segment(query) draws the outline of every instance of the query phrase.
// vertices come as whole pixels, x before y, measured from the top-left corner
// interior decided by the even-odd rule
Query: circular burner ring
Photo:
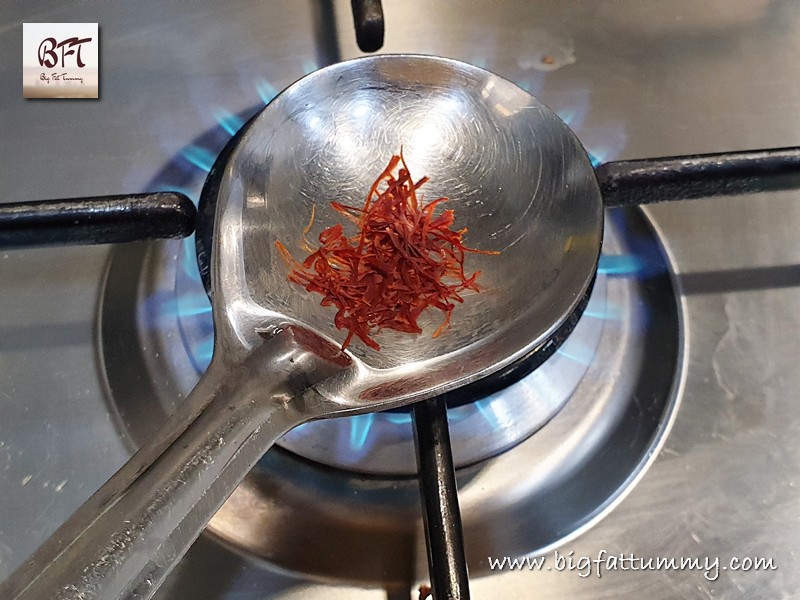
[[[470,570],[474,576],[486,572],[485,556],[498,547],[515,556],[545,550],[573,536],[601,518],[624,495],[652,461],[675,414],[681,387],[681,336],[679,310],[665,259],[654,232],[638,210],[612,211],[605,249],[631,252],[646,269],[634,276],[605,275],[608,314],[594,358],[564,407],[534,435],[503,454],[457,471]],[[310,462],[278,448],[269,451],[210,523],[208,530],[225,543],[218,552],[234,551],[315,578],[381,585],[407,583],[419,569],[414,562],[424,555],[416,479],[403,477],[367,476]],[[164,344],[181,343],[178,330],[166,331],[144,327],[147,299],[160,282],[174,280],[175,273],[164,273],[163,255],[176,258],[182,247],[176,242],[148,246],[135,245],[116,248],[110,263],[98,328],[112,407],[119,416],[120,433],[136,447],[146,439],[181,400],[181,386],[191,387],[192,382],[175,374],[185,373],[188,362],[164,360]]]
[[[495,550],[518,555],[544,551],[576,535],[606,514],[627,492],[653,460],[674,417],[682,386],[681,318],[664,252],[651,226],[638,210],[610,211],[613,237],[646,268],[634,277],[602,276],[595,285],[596,298],[603,278],[610,284],[602,295],[607,309],[600,342],[573,389],[563,393],[565,406],[534,435],[500,455],[457,471],[471,574],[486,573],[485,556]],[[268,452],[207,527],[221,545],[204,545],[222,557],[230,551],[316,579],[405,587],[423,569],[424,546],[416,478],[365,475],[298,458],[296,454],[276,448]],[[162,329],[152,320],[153,290],[171,289],[177,274],[164,269],[164,264],[175,266],[183,247],[175,241],[151,246],[133,245],[116,248],[110,261],[98,321],[98,347],[108,386],[108,398],[121,434],[133,451],[146,440],[195,383],[198,371],[187,357],[163,352],[169,345],[182,344],[180,327]],[[160,174],[154,187],[198,189],[204,173],[187,173],[177,158]],[[220,129],[195,140],[198,145],[220,149],[228,139]],[[247,577],[270,579],[257,569]],[[534,376],[561,357],[556,353]],[[597,317],[588,313],[580,322]],[[558,386],[565,380],[561,368]]]

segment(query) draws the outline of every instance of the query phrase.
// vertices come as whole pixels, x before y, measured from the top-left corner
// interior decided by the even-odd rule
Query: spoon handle
[[[602,164],[594,169],[606,207],[627,206],[717,196],[723,196],[796,189],[800,187],[800,147],[789,147],[776,149],[619,161]]]
[[[158,192],[141,194],[10,203],[0,204],[0,248],[13,248],[60,245],[82,245],[116,243],[145,240],[186,237],[194,231],[197,215],[195,207],[188,197],[179,192]]]
[[[0,597],[10,600],[71,599],[92,600],[150,598],[227,497],[266,451],[285,432],[310,417],[308,407],[320,404],[310,389],[319,378],[332,373],[332,364],[304,350],[292,336],[278,333],[265,341],[244,360],[232,366],[217,356],[198,385],[148,446],[144,447],[0,587]]]

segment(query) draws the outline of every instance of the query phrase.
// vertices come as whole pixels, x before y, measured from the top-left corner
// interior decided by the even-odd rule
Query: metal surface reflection
[[[481,400],[478,404],[450,409],[450,416],[456,466],[465,466],[496,455],[528,437],[551,418],[567,400],[590,363],[602,329],[602,320],[619,317],[619,310],[606,302],[605,273],[634,275],[641,266],[641,258],[634,256],[610,256],[602,255],[599,267],[600,276],[583,319],[563,347],[538,370],[509,388]],[[392,412],[307,423],[283,437],[279,445],[309,459],[333,466],[373,474],[407,475],[416,472],[410,419],[405,415]],[[150,316],[151,322],[170,323],[176,318],[183,346],[169,346],[186,353],[192,372],[185,373],[181,380],[191,383],[204,372],[210,361],[214,344],[210,305],[197,269],[194,243],[193,239],[185,241],[177,258],[179,262],[173,292],[160,293],[147,300],[153,311],[162,312],[162,316]],[[439,139],[448,135],[441,125],[458,116],[467,100],[456,94],[437,98],[421,118],[423,124],[410,133],[408,147],[419,154],[431,145],[426,136]],[[367,131],[381,112],[373,94],[356,90],[348,100],[347,110],[356,119],[343,124]],[[489,80],[481,93],[501,115],[512,116],[520,109],[512,89]],[[184,147],[179,155],[200,180],[210,169],[216,154],[200,142]],[[585,91],[576,95],[557,112],[570,126],[579,128],[589,109],[590,95]],[[224,132],[232,136],[245,122],[245,117],[218,108],[214,116]],[[324,136],[323,115],[312,110],[301,116],[306,126]],[[276,95],[275,87],[263,80],[257,80],[254,86],[266,104]],[[351,143],[360,133],[347,129],[337,143]],[[594,153],[607,157],[616,154],[614,146],[597,148]],[[498,415],[517,414],[516,420],[501,420]]]
[[[579,325],[599,328],[597,343],[566,345],[530,377],[499,393],[493,403],[489,398],[449,410],[453,431],[474,431],[476,445],[497,444],[522,425],[516,401],[537,420],[556,406],[554,414],[539,431],[491,459],[459,469],[462,509],[469,538],[470,572],[476,576],[486,571],[485,554],[499,543],[519,554],[545,549],[587,527],[612,507],[648,466],[673,417],[680,383],[678,317],[669,274],[657,240],[636,215],[613,211],[607,216],[603,269],[596,290],[605,288],[602,303],[593,298]],[[319,461],[299,459],[297,451],[269,451],[208,527],[231,548],[288,570],[339,581],[404,583],[416,532],[418,492],[415,478],[385,474],[364,476],[353,467],[333,469]],[[134,371],[127,346],[118,344],[119,321],[109,323],[104,340],[113,398],[132,439],[145,439],[156,417],[170,411],[197,378],[176,313],[159,313],[157,327],[140,312],[136,328],[145,352]],[[327,447],[331,455],[369,462],[385,455],[397,437],[411,426],[408,413],[384,413],[303,425],[292,433],[303,436],[302,452],[314,452],[314,445]],[[174,296],[176,279],[180,278],[179,241],[153,248],[136,264],[119,259],[112,267],[113,277],[140,273],[139,299]],[[137,299],[121,290],[121,297],[109,296],[108,310],[117,315]],[[331,441],[317,434],[314,426],[340,424]],[[544,376],[550,368],[578,378],[572,391],[564,378]],[[338,547],[338,553],[309,550],[303,539],[314,539],[316,548]],[[204,318],[200,314],[180,317],[187,324]],[[115,356],[125,355],[125,371]],[[143,379],[152,383],[149,390],[140,386]]]
[[[579,385],[586,385],[585,376],[591,367],[607,321],[618,321],[624,309],[617,300],[608,300],[608,279],[621,275],[635,280],[643,259],[627,254],[603,256],[594,292],[584,315],[569,340],[541,368],[504,390],[451,409],[449,419],[453,431],[454,451],[459,468],[481,462],[527,440],[533,433],[553,418],[570,399]],[[170,269],[153,275],[161,283],[143,302],[144,330],[156,333],[160,339],[155,345],[162,348],[175,378],[167,385],[182,394],[187,393],[208,365],[214,344],[211,310],[194,259],[194,248],[190,242],[167,252],[174,253]],[[415,472],[411,427],[409,414],[389,412],[308,423],[293,430],[278,443],[285,448],[316,463],[386,477],[409,475]],[[442,120],[459,118],[464,102],[450,95],[435,102],[429,114],[420,116],[420,123],[432,125],[411,131],[410,146],[420,145],[421,152],[431,142],[425,136],[434,135],[441,140],[457,132],[442,129]],[[195,171],[200,178],[210,170],[215,153],[199,142],[185,147],[179,156],[188,171]],[[348,110],[358,120],[345,128],[348,134],[340,138],[352,142],[358,133],[346,128],[368,125],[378,112],[370,98],[354,94]],[[484,89],[490,104],[500,117],[513,118],[518,109],[512,89],[490,85]],[[214,114],[221,132],[230,136],[245,122],[243,118],[219,108]],[[215,519],[210,528],[238,546],[244,542],[227,525],[231,518],[230,509]],[[323,137],[328,134],[323,115],[310,110],[301,119],[307,129]],[[564,113],[577,126],[588,110],[586,106]],[[616,234],[606,241],[606,250],[626,252]],[[274,92],[265,81],[255,84],[264,101]],[[633,345],[639,344],[643,329],[634,330]],[[165,257],[153,257],[154,264],[163,263]],[[600,149],[599,152],[607,156],[613,149]],[[243,544],[260,553],[252,544]]]

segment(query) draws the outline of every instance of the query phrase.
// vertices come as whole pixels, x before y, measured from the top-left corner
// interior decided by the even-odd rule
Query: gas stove
[[[796,328],[800,323],[797,191],[607,210],[604,250],[592,296],[572,335],[546,363],[518,383],[449,411],[473,598],[679,597],[720,598],[790,597],[797,584],[796,528],[800,459],[794,410]],[[0,253],[0,411],[0,474],[5,500],[0,508],[0,580],[6,577],[150,436],[193,386],[210,359],[212,336],[209,308],[188,240],[114,246],[7,251]],[[545,102],[569,124],[598,163],[619,159],[798,145],[800,131],[791,118],[800,96],[791,66],[800,44],[800,11],[791,3],[753,1],[730,4],[454,2],[386,4],[386,51],[436,54],[475,63],[510,79]],[[100,26],[100,100],[23,100],[20,86],[2,86],[0,153],[3,200],[29,200],[170,189],[195,197],[219,150],[255,111],[296,78],[337,60],[358,56],[348,2],[105,5],[29,3],[7,8],[0,36],[4,80],[20,80],[21,22],[98,22]],[[415,598],[427,579],[410,416],[400,411],[310,423],[287,434],[245,480],[159,591],[157,598]],[[772,558],[777,570],[619,569],[588,573],[577,561],[605,554],[643,557]],[[494,570],[495,558],[544,555],[552,568]],[[557,568],[556,556],[573,559],[576,568]]]

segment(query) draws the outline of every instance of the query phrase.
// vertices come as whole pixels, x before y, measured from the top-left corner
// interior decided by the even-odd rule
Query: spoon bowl
[[[280,240],[299,259],[306,255],[299,242],[314,210],[315,218],[308,239],[312,241],[325,228],[343,220],[330,206],[332,199],[358,207],[391,156],[401,151],[415,180],[427,175],[431,179],[420,191],[428,200],[446,195],[457,219],[454,228],[468,227],[465,244],[480,249],[500,251],[500,255],[468,254],[467,271],[480,270],[481,293],[470,293],[454,311],[450,327],[436,339],[431,336],[442,320],[436,310],[422,315],[423,334],[379,333],[380,352],[355,342],[348,350],[358,372],[345,389],[326,389],[329,398],[346,405],[369,399],[371,409],[422,398],[458,387],[505,367],[543,343],[575,310],[593,278],[602,239],[602,202],[590,161],[576,137],[556,115],[517,86],[482,69],[452,60],[419,56],[377,56],[342,63],[317,71],[289,87],[249,123],[229,155],[210,178],[201,205],[201,273],[216,273],[212,296],[218,335],[235,337],[247,347],[260,342],[253,332],[270,324],[291,323],[306,327],[333,344],[340,344],[346,334],[333,326],[334,307],[319,307],[319,298],[287,280],[289,270],[274,246]],[[213,254],[215,232],[224,232],[219,253]]]

